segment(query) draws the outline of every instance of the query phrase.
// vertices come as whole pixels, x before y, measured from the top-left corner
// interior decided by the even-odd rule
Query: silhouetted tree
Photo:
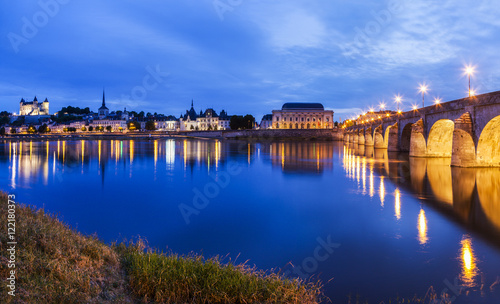
[[[152,120],[150,120],[146,122],[146,127],[145,125],[146,130],[152,131],[156,130],[156,126],[154,121]],[[149,112],[148,114],[150,114]]]
[[[41,133],[46,133],[48,130],[48,128],[46,124],[41,125],[38,129],[38,132]]]

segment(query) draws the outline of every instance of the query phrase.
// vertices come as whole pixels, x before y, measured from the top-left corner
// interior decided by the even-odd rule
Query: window
[[[329,117],[328,118],[327,116],[326,121],[329,122]]]
[[[290,116],[289,121],[292,122],[293,120],[292,116],[291,118]]]
[[[303,118],[302,116],[301,121],[304,122],[304,117]]]

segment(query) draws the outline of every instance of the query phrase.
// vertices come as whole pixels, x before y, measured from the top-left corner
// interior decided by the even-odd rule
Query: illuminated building
[[[273,129],[333,129],[333,120],[334,112],[330,110],[325,110],[323,105],[320,103],[285,103],[280,110],[273,110],[272,113]]]

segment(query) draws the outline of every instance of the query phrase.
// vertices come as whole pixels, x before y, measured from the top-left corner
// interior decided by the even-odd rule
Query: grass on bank
[[[7,284],[0,284],[0,297],[2,303],[319,303],[322,298],[320,282],[307,282],[297,279],[288,279],[272,272],[263,272],[243,264],[222,263],[218,257],[207,259],[197,255],[183,256],[146,249],[142,240],[132,243],[109,246],[103,243],[94,236],[85,236],[77,232],[56,218],[32,207],[16,205],[16,269],[17,277],[15,298],[7,295]],[[0,192],[0,224],[0,277],[3,282],[9,275],[7,245],[7,195]]]

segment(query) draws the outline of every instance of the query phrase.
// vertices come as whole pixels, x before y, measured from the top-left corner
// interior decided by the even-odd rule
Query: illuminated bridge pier
[[[411,157],[451,157],[451,165],[462,167],[500,167],[500,91],[499,91],[430,106],[378,119],[365,123],[347,127],[344,133],[344,141],[360,145],[372,146],[392,152],[398,151],[409,152]]]

